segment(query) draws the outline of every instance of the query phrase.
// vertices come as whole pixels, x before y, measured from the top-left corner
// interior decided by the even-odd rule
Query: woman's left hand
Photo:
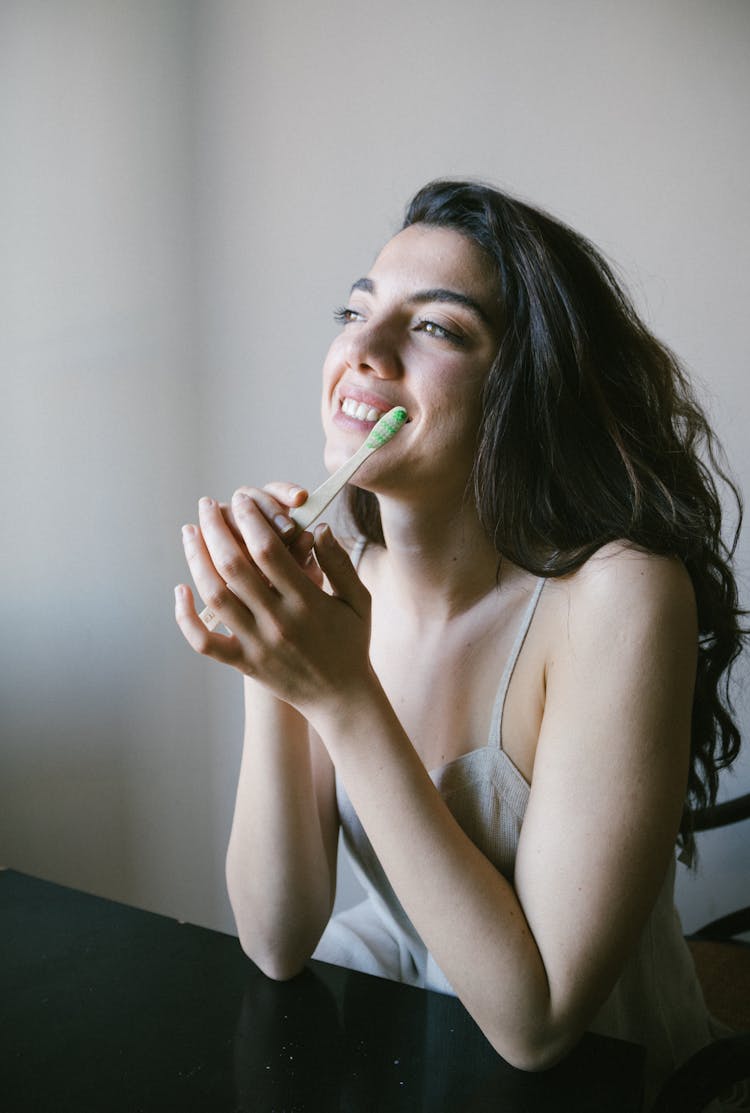
[[[191,590],[182,584],[176,590],[176,619],[185,638],[196,652],[230,665],[266,686],[272,693],[306,714],[331,704],[369,678],[370,595],[358,576],[346,551],[339,545],[328,526],[316,527],[314,553],[331,588],[330,594],[311,582],[253,500],[239,490],[232,499],[232,515],[248,552],[244,553],[215,500],[202,499],[199,505],[200,527],[186,527],[185,554],[199,594],[232,632],[230,636],[208,631],[196,612]]]

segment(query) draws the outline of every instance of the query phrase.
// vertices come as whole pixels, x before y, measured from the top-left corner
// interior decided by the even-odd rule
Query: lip
[[[386,413],[394,407],[403,403],[397,400],[387,399],[377,394],[354,385],[340,384],[335,390],[335,398],[339,413],[341,413],[341,404],[344,398],[348,398],[376,409],[382,414]],[[369,423],[358,422],[360,425]]]

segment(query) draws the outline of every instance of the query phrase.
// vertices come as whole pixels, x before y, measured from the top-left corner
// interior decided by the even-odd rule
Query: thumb
[[[370,593],[360,579],[347,552],[338,542],[327,523],[317,527],[315,531],[315,554],[319,565],[328,580],[334,595],[346,602],[361,618],[368,618],[370,610]]]

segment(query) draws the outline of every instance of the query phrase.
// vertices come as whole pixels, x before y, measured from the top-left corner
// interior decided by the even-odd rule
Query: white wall
[[[176,0],[70,0],[64,5],[6,0],[0,11],[3,380],[8,379],[11,419],[5,434],[3,713],[0,856],[14,866],[217,927],[231,928],[221,869],[239,757],[241,711],[238,679],[191,655],[171,623],[171,585],[184,577],[177,531],[203,492],[225,497],[239,483],[286,477],[312,484],[322,477],[317,411],[319,366],[333,329],[330,312],[396,226],[410,192],[434,175],[484,176],[548,208],[583,231],[618,261],[649,321],[705,382],[712,413],[742,487],[750,471],[744,322],[749,297],[746,121],[748,117],[750,9],[743,1],[636,0],[627,6],[607,0],[382,1],[376,6],[349,0],[180,3]],[[714,835],[699,877],[680,880],[679,898],[688,927],[730,904],[750,864],[747,834]],[[749,790],[748,756],[723,794]],[[747,540],[739,553],[744,584],[750,562]]]
[[[0,334],[5,426],[2,438],[3,519],[2,750],[0,769],[0,859],[7,864],[122,899],[208,921],[225,915],[219,846],[226,825],[212,797],[216,766],[205,708],[206,679],[175,639],[171,616],[179,527],[199,483],[199,368],[195,358],[193,196],[192,27],[180,2],[3,2],[0,11]]]

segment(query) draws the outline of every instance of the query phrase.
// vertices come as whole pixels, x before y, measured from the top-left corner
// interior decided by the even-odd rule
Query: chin
[[[342,445],[333,445],[329,442],[325,444],[323,459],[325,468],[331,475],[344,464],[351,454],[347,454]]]

